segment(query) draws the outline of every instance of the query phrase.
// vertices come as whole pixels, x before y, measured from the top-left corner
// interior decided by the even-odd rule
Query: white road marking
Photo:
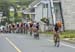
[[[75,48],[75,46],[74,46],[67,44],[60,42],[61,45],[66,46],[71,48]],[[49,41],[53,43],[53,40],[46,39]]]
[[[18,51],[16,52],[23,52],[10,40],[8,40],[10,39],[6,37],[5,39]]]
[[[75,48],[75,47],[71,45],[65,44],[61,42],[61,45],[67,46],[68,47]]]

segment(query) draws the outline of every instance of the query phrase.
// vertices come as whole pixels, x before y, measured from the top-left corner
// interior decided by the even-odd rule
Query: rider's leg
[[[55,33],[53,37],[54,41],[54,45],[56,46],[56,35]]]
[[[55,42],[57,47],[59,47],[60,43],[60,37],[58,32],[56,35],[56,40],[55,38],[56,41]]]

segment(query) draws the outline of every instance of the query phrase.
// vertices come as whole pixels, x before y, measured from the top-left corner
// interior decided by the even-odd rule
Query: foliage
[[[64,38],[75,38],[75,31],[71,31],[73,30],[69,31],[62,32],[61,37]]]
[[[42,18],[41,21],[47,24],[48,26],[49,24],[49,20],[46,18]]]
[[[45,23],[46,23],[46,18],[42,18],[41,21]]]
[[[23,21],[19,18],[16,18],[15,20],[15,24],[17,22],[21,22]]]
[[[28,6],[30,3],[34,1],[35,0],[0,0],[0,3],[4,2],[8,2],[6,3],[12,4],[16,3],[20,5],[24,5]]]
[[[61,38],[75,38],[75,30],[71,31],[73,30],[67,30],[69,31],[62,32],[60,35]],[[46,35],[53,35],[53,34],[52,30],[51,32],[39,32]]]
[[[18,5],[22,7],[23,6],[27,6],[27,8],[29,4],[35,0],[0,0],[0,11],[3,12],[3,16],[6,16],[7,17],[6,22],[11,23],[13,22],[11,21],[10,20],[11,17],[9,17],[14,15],[15,19],[15,22],[20,21],[22,20],[18,18],[18,15],[21,16],[21,13],[16,13],[17,9],[16,11],[17,7],[17,5]],[[15,12],[13,13],[14,12],[9,12],[9,7],[12,6],[15,8]],[[5,21],[2,21],[2,24],[5,24]],[[18,1],[18,2],[17,3],[17,1]],[[17,18],[16,19],[16,17],[17,17]]]

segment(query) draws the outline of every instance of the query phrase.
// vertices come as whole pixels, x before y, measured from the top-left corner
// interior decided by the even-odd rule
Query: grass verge
[[[75,38],[75,31],[64,31],[66,32],[62,32],[61,37],[62,38]]]
[[[62,38],[75,38],[75,31],[64,31],[66,32],[62,32],[60,36]],[[47,32],[39,32],[42,34],[48,35],[52,35],[53,34],[52,30],[51,32],[49,31]]]

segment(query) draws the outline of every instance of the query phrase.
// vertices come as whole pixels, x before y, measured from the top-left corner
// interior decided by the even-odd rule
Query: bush
[[[45,23],[46,23],[46,18],[42,18],[41,21]]]

